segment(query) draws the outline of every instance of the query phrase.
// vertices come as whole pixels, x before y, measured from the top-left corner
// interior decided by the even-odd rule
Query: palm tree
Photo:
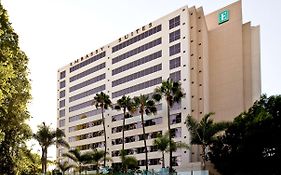
[[[175,152],[180,148],[184,148],[188,149],[189,148],[187,144],[180,142],[174,142],[172,139],[172,143],[170,147],[169,133],[167,132],[163,135],[158,135],[156,139],[154,139],[153,144],[160,152],[161,150],[162,156],[162,168],[165,168],[165,156],[164,158],[165,153],[170,151]]]
[[[201,158],[202,156],[202,166],[205,170],[207,158],[206,149],[215,139],[216,141],[216,134],[224,130],[228,127],[230,123],[228,122],[224,122],[214,123],[214,120],[209,117],[212,115],[214,115],[214,113],[207,113],[209,114],[205,114],[203,118],[199,121],[195,120],[191,115],[187,116],[186,124],[189,131],[190,131],[191,137],[191,144],[194,144],[201,145],[202,151]]]
[[[42,168],[42,174],[46,174],[47,166],[47,158],[48,148],[52,145],[60,145],[65,147],[69,147],[68,143],[62,138],[66,136],[65,135],[63,131],[57,128],[56,130],[52,130],[49,125],[47,127],[43,121],[43,124],[38,126],[39,129],[38,129],[37,133],[33,134],[34,139],[36,139],[41,147],[42,154],[41,158]]]
[[[102,118],[103,127],[104,133],[105,144],[103,145],[105,145],[104,150],[104,157],[106,157],[107,149],[107,142],[106,129],[105,125],[104,110],[109,109],[107,108],[112,106],[112,103],[109,97],[110,96],[102,92],[100,94],[96,94],[96,96],[94,98],[93,104],[97,109],[100,108],[101,108]],[[105,168],[106,165],[106,161],[104,158],[104,162],[103,164]]]
[[[134,107],[133,108],[133,103],[132,99],[128,96],[123,96],[123,97],[117,100],[117,104],[115,105],[115,109],[118,110],[122,110],[123,112],[123,117],[122,134],[122,151],[121,149],[123,155],[120,157],[123,158],[124,157],[126,153],[125,154],[124,147],[125,143],[124,139],[125,123],[126,115],[128,115],[130,114],[127,114],[127,110],[131,112],[133,111]],[[122,158],[122,167],[123,171],[125,170],[124,162]]]
[[[133,98],[134,102],[134,105],[136,109],[137,109],[141,116],[141,120],[142,124],[143,135],[145,151],[145,157],[146,163],[145,161],[146,169],[146,174],[148,170],[148,158],[147,149],[146,138],[145,125],[144,118],[144,114],[148,115],[152,114],[156,114],[157,110],[157,108],[155,106],[155,102],[152,100],[150,100],[148,95],[139,95],[141,96],[135,97]]]
[[[112,160],[108,157],[104,157],[104,155],[105,155],[103,150],[93,149],[95,150],[93,150],[89,152],[90,156],[90,158],[89,163],[93,163],[96,166],[97,170],[97,174],[99,174],[99,172],[100,162],[104,160]]]
[[[139,168],[138,164],[138,160],[133,156],[125,156],[124,159],[125,173],[129,172],[128,171],[128,169],[133,171],[133,172]]]
[[[66,171],[72,168],[76,168],[77,166],[72,164],[68,164],[70,163],[66,161],[62,162],[57,162],[57,167],[61,170],[63,175],[64,175]]]
[[[172,142],[171,134],[170,121],[170,110],[173,106],[175,103],[179,103],[183,97],[184,96],[183,92],[181,88],[181,84],[178,82],[174,82],[173,80],[169,79],[166,80],[168,81],[163,81],[160,87],[157,87],[154,92],[153,98],[157,101],[159,101],[164,97],[166,101],[167,105],[167,113],[169,138],[169,142],[170,146]],[[169,165],[169,171],[171,174],[172,170],[172,151],[169,151],[170,155],[169,160],[170,160]]]
[[[63,154],[63,156],[68,158],[74,161],[77,165],[78,170],[80,175],[81,175],[82,170],[83,166],[83,164],[88,163],[91,159],[91,153],[87,152],[85,153],[81,153],[80,150],[76,149],[71,149],[73,150],[69,150],[68,152]]]

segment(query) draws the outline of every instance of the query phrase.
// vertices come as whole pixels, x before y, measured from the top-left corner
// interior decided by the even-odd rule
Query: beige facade
[[[186,94],[180,105],[176,105],[171,111],[173,121],[171,127],[175,133],[175,140],[190,143],[189,134],[185,125],[185,118],[189,114],[199,119],[207,112],[216,112],[215,120],[231,120],[240,113],[248,109],[260,95],[260,60],[259,27],[253,27],[248,23],[242,24],[242,15],[241,0],[208,15],[204,15],[203,8],[183,7],[120,38],[113,42],[98,49],[63,67],[58,70],[58,126],[65,131],[67,140],[72,148],[78,147],[82,150],[87,150],[92,147],[102,148],[104,139],[102,133],[101,116],[100,111],[91,105],[94,95],[102,91],[110,95],[113,104],[124,95],[128,95],[132,97],[142,94],[149,94],[166,79],[170,77],[176,81],[180,81],[183,89]],[[161,155],[151,145],[157,133],[167,131],[166,104],[163,102],[158,105],[157,115],[145,116],[147,122],[146,131],[149,135],[147,141],[149,148],[149,159],[150,169],[159,169],[161,165]],[[107,110],[105,113],[108,151],[112,157],[114,164],[120,162],[118,154],[122,145],[120,141],[121,136],[122,116],[121,111]],[[127,130],[125,134],[126,140],[125,148],[140,161],[141,168],[144,159],[143,142],[141,138],[142,130],[139,123],[141,116],[135,115],[134,117],[126,119]],[[195,146],[190,150],[181,150],[173,154],[176,160],[175,167],[178,171],[195,168],[198,164],[192,162],[199,161],[198,150]],[[229,18],[222,24],[218,24],[218,17],[222,11],[228,11]],[[56,155],[59,157],[63,149],[59,148]],[[168,153],[165,161],[168,166]]]

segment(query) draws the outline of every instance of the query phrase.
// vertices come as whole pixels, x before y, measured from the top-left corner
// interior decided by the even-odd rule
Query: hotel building
[[[215,112],[215,121],[230,120],[250,107],[259,97],[261,92],[260,65],[260,49],[259,26],[251,26],[250,22],[242,24],[242,15],[241,0],[230,5],[209,14],[205,15],[202,8],[190,7],[185,6],[159,19],[132,31],[109,44],[105,45],[59,69],[57,75],[57,98],[58,102],[57,109],[57,123],[59,128],[65,131],[67,140],[72,148],[78,148],[85,151],[94,148],[102,148],[104,144],[103,129],[101,118],[101,111],[92,106],[93,98],[97,93],[104,92],[110,96],[113,104],[124,95],[132,97],[142,94],[151,94],[156,87],[161,85],[162,81],[170,78],[181,83],[185,95],[180,104],[175,104],[171,111],[171,124],[174,140],[189,143],[190,137],[185,122],[186,116],[190,114],[199,120],[203,115],[209,112]],[[147,137],[149,165],[150,169],[161,169],[161,155],[151,144],[158,133],[163,133],[167,131],[167,114],[165,101],[157,105],[157,115],[145,116]],[[122,145],[122,111],[106,110],[105,117],[108,151],[114,162],[107,165],[120,163],[119,155]],[[145,158],[140,116],[136,115],[126,119],[125,134],[125,147],[129,155],[134,155],[139,161],[139,165],[143,168]],[[197,147],[193,147],[189,150],[179,150],[173,154],[174,166],[178,171],[191,169],[194,163],[200,161]],[[64,148],[57,148],[57,157],[61,156]],[[170,165],[168,153],[165,157],[166,166]]]

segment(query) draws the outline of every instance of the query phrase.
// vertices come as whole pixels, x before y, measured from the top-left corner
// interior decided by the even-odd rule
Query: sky
[[[23,0],[0,0],[2,4],[7,11],[14,30],[19,36],[19,43],[22,50],[26,53],[29,58],[29,66],[33,98],[28,107],[32,117],[29,122],[33,130],[36,131],[38,125],[44,121],[49,124],[54,128],[56,127],[57,85],[57,70],[67,64],[117,39],[122,36],[179,8],[186,5],[199,7],[203,6],[205,15],[236,1],[234,0],[126,0]],[[252,21],[252,25],[261,25],[261,64],[262,92],[271,95],[281,94],[281,82],[279,77],[281,73],[280,45],[281,41],[281,25],[280,21],[281,17],[281,1],[277,0],[271,0],[267,1],[259,0],[242,0],[243,10],[243,22]],[[52,148],[51,157],[55,158],[54,148]]]

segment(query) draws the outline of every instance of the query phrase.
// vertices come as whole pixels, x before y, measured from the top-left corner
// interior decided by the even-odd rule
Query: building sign
[[[229,21],[229,10],[224,10],[224,11],[219,13],[218,18],[218,23],[219,25],[228,21]]]

